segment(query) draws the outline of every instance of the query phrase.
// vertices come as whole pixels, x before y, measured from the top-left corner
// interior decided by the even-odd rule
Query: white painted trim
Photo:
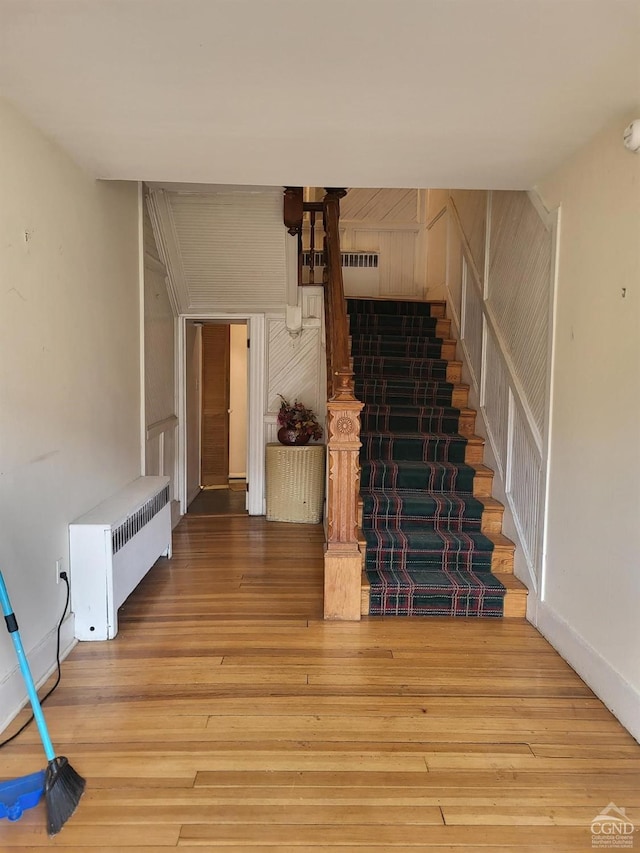
[[[247,499],[247,508],[250,515],[262,515],[266,514],[265,489],[265,451],[264,428],[265,394],[265,366],[266,362],[265,345],[265,315],[252,315],[248,318],[248,332],[250,341],[248,365],[249,371],[248,383],[249,393],[248,418],[247,467],[248,486]]]
[[[148,208],[158,251],[167,272],[168,292],[176,316],[190,308],[190,297],[185,277],[174,223],[166,193],[162,190],[152,190],[148,196]]]
[[[175,415],[171,415],[146,427],[146,441],[150,440],[174,428],[178,423],[178,417]]]
[[[549,211],[546,207],[542,199],[535,188],[531,190],[526,191],[529,199],[545,226],[548,230],[552,230],[556,223],[554,213]]]
[[[543,447],[542,436],[526,400],[525,392],[516,374],[515,368],[503,338],[498,328],[492,309],[488,303],[484,303],[484,312],[491,334],[497,343],[499,352],[507,372],[509,384],[513,391],[516,404],[522,413],[529,431],[541,456],[543,456]]]
[[[297,306],[299,301],[298,284],[298,262],[299,258],[298,251],[298,235],[290,235],[285,229],[285,259],[287,283],[286,290],[288,306]]]
[[[22,675],[17,663],[0,684],[0,706],[3,710],[3,715],[0,721],[0,731],[3,731],[10,722],[28,702],[28,698]],[[56,658],[57,626],[44,636],[35,648],[27,651],[27,655],[31,672],[38,688],[56,671]],[[78,642],[75,638],[75,621],[73,613],[69,613],[62,624],[60,638],[60,657],[61,661],[65,659]]]
[[[556,343],[558,283],[559,275],[559,252],[561,228],[561,207],[549,214],[551,221],[552,246],[551,251],[551,283],[549,325],[549,341],[547,387],[547,416],[544,433],[543,480],[544,513],[542,520],[541,560],[540,571],[540,600],[544,601],[546,597],[546,581],[549,511],[549,491],[551,456],[550,451],[554,404],[554,386]]]
[[[461,312],[460,335],[459,341],[464,354],[470,379],[474,390],[479,398],[480,392],[480,385],[481,377],[476,376],[475,370],[467,343],[466,327],[467,311],[466,306],[467,298],[467,294],[469,287],[476,287],[473,283],[469,285],[469,266],[464,258],[462,269],[461,298]],[[474,279],[473,274],[470,278]]]
[[[248,362],[248,385],[249,397],[248,406],[247,477],[248,483],[247,508],[250,515],[265,515],[264,434],[265,366],[265,318],[264,314],[218,312],[203,314],[181,314],[179,325],[179,416],[179,497],[182,514],[186,513],[187,506],[186,459],[186,391],[185,380],[186,358],[186,320],[238,320],[247,322],[250,343]]]
[[[186,368],[186,321],[184,317],[179,317],[177,323],[177,364],[178,374],[177,389],[178,399],[177,403],[178,417],[178,445],[176,449],[176,454],[178,461],[178,475],[176,480],[178,493],[176,496],[179,502],[181,515],[186,514],[189,502],[187,491],[187,457],[186,422],[186,384],[185,380]]]
[[[144,259],[145,267],[152,271],[157,273],[162,276],[166,278],[167,272],[165,265],[160,261],[152,255],[145,251],[144,255]]]
[[[422,227],[420,223],[397,222],[377,222],[366,220],[354,220],[340,219],[340,228],[361,232],[378,231],[397,231],[418,233]],[[353,250],[343,248],[341,253],[349,253]]]
[[[541,601],[537,603],[532,602],[531,612],[528,616],[534,625],[611,711],[636,740],[640,740],[640,692],[632,685],[594,648],[546,602]]]
[[[140,474],[145,476],[146,470],[146,380],[145,357],[145,262],[144,239],[144,189],[142,181],[137,184],[138,243],[138,270],[139,338],[139,380],[140,384],[139,393],[140,467]]]
[[[427,230],[431,230],[440,218],[447,213],[448,207],[446,203],[441,210],[432,217],[432,219],[427,222],[426,225]]]
[[[482,285],[483,303],[486,303],[489,293],[490,247],[491,226],[492,204],[492,199],[493,191],[488,191],[485,215],[485,250],[484,259],[483,280]]]

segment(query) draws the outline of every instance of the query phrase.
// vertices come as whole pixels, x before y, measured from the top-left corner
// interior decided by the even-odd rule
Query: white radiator
[[[75,615],[75,637],[80,640],[102,640],[115,638],[118,630],[117,610],[160,556],[171,556],[171,507],[168,477],[161,476],[137,478],[122,490],[69,525],[70,547],[70,578],[72,594],[72,609]]]

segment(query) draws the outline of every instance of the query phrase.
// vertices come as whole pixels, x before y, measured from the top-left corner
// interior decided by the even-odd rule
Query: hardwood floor
[[[165,851],[176,846],[229,851],[472,851],[584,851],[592,848],[591,820],[612,801],[640,828],[640,747],[545,641],[525,620],[365,620],[360,624],[322,622],[322,532],[319,526],[270,523],[261,518],[209,518],[194,516],[182,521],[175,534],[174,559],[159,563],[121,610],[120,633],[114,641],[79,644],[63,665],[62,683],[45,708],[54,744],[87,779],[87,791],[77,811],[55,840],[45,836],[43,803],[16,822],[0,821],[0,849],[5,853],[51,847],[76,851]],[[0,778],[19,777],[46,766],[34,726],[0,753]]]

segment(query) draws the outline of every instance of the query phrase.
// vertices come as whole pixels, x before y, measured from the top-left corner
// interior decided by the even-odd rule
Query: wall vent
[[[169,501],[169,485],[166,485],[161,491],[149,500],[133,514],[129,516],[126,520],[112,531],[112,553],[115,554],[147,524],[154,518],[157,514]]]
[[[341,252],[341,264],[343,268],[378,268],[379,256],[377,253],[354,252]],[[324,251],[316,251],[314,255],[314,266],[319,267],[324,267]],[[308,267],[311,254],[309,250],[303,253],[303,266]]]

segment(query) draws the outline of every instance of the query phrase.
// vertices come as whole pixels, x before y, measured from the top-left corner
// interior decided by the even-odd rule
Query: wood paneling
[[[448,214],[444,214],[429,229],[427,233],[426,274],[426,288],[430,298],[438,299],[444,297],[447,274],[447,248],[448,226]]]
[[[504,479],[507,467],[507,458],[509,442],[509,382],[497,344],[493,335],[487,335],[485,345],[484,386],[482,406],[485,413],[485,424],[491,437],[500,475]]]
[[[540,440],[543,431],[546,409],[546,387],[548,367],[550,295],[551,279],[551,235],[525,192],[492,192],[489,277],[487,301],[497,322],[499,331],[514,366],[517,379],[524,391],[525,401],[533,416]]]
[[[75,851],[159,853],[180,847],[232,851],[332,851],[346,853],[401,850],[567,852],[591,849],[590,821],[611,801],[626,810],[630,820],[640,825],[640,747],[545,640],[525,620],[365,619],[359,624],[322,622],[323,531],[320,525],[281,524],[250,517],[217,519],[188,517],[175,530],[173,560],[163,561],[142,582],[121,611],[117,641],[79,644],[63,664],[61,684],[44,709],[55,745],[87,779],[87,790],[76,812],[54,841],[47,838],[43,802],[16,822],[0,821],[0,850],[7,853],[51,847]],[[2,778],[12,778],[45,765],[36,728],[32,726],[2,752]]]
[[[201,437],[201,484],[205,486],[210,485],[226,485],[228,481],[229,441],[229,417],[228,413],[230,396],[229,386],[230,338],[229,326],[225,324],[205,324],[202,329],[202,414]]]
[[[473,277],[468,273],[464,275],[463,288],[463,302],[464,306],[461,339],[462,345],[466,353],[472,379],[478,392],[482,375],[483,338],[484,330],[483,321],[482,298],[477,285]]]
[[[355,221],[377,223],[418,223],[418,190],[414,189],[362,188],[352,188],[341,202],[341,220],[346,221]]]
[[[180,312],[262,311],[276,308],[281,309],[287,299],[286,236],[282,215],[282,189],[275,187],[252,191],[229,188],[207,193],[183,193],[155,190],[151,191],[151,200],[162,235],[163,251]]]
[[[324,357],[321,347],[320,328],[303,328],[300,335],[293,337],[287,330],[285,320],[278,318],[269,318],[267,329],[268,352],[267,377],[267,412],[277,413],[280,407],[280,394],[292,401],[297,398],[313,409],[322,418],[326,401],[324,397],[325,391],[320,382],[321,361]]]
[[[455,206],[470,251],[471,257],[481,283],[484,281],[486,230],[487,192],[479,190],[451,190],[451,197]]]

